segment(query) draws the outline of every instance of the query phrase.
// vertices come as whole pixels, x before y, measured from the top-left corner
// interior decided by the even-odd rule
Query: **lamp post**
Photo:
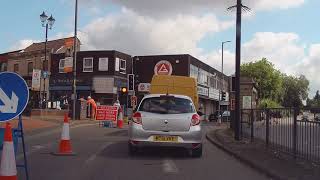
[[[222,101],[222,96],[224,85],[224,76],[223,72],[224,62],[223,64],[224,60],[224,44],[227,43],[232,42],[230,41],[226,41],[222,42],[222,62],[221,66],[222,80],[221,95],[219,90],[219,105],[218,109],[221,110],[221,106],[220,102]]]
[[[48,17],[43,10],[43,12],[40,16],[41,24],[42,22],[42,27],[45,27],[45,46],[44,51],[45,55],[43,63],[42,62],[43,66],[42,68],[43,74],[42,72],[44,80],[43,84],[43,94],[41,99],[41,95],[40,94],[41,104],[40,102],[41,106],[42,106],[43,100],[46,100],[45,95],[45,88],[46,88],[45,84],[46,76],[48,75],[47,72],[45,74],[44,72],[48,70],[46,66],[45,68],[45,64],[49,64],[47,62],[47,45],[48,29],[52,29],[52,27],[55,22],[55,20],[52,15],[48,18]],[[44,107],[40,107],[42,108]]]
[[[223,75],[224,65],[224,44],[227,43],[232,42],[230,41],[225,41],[223,42],[222,43],[222,62],[221,71]]]
[[[77,94],[76,87],[77,71],[76,67],[77,53],[77,26],[78,4],[78,0],[75,0],[75,9],[74,30],[74,38],[73,43],[74,41],[73,49],[74,47],[73,62],[73,78],[72,95],[73,102],[72,109],[72,120],[75,120],[76,118],[76,108]]]

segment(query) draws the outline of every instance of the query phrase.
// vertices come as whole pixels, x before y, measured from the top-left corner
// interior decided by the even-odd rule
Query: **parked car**
[[[220,116],[221,118],[221,113],[222,115],[221,111],[215,111],[214,113],[209,115],[209,121],[217,121]]]
[[[225,111],[222,113],[222,117],[230,117],[230,111]]]
[[[314,121],[320,122],[320,114],[318,113],[319,114],[315,114],[315,115],[314,118],[315,116]]]
[[[224,112],[220,111],[216,111],[215,113],[209,115],[209,121],[217,121],[219,117],[220,118],[222,115],[222,120],[228,120],[226,119],[230,118],[230,111],[222,111]]]
[[[144,97],[140,103],[136,111],[133,115],[132,120],[129,125],[129,143],[128,141],[129,153],[132,155],[136,153],[141,148],[149,146],[155,146],[182,147],[190,150],[193,157],[202,157],[202,130],[200,124],[200,117],[197,113],[191,98],[187,96],[180,95],[151,94]]]
[[[305,114],[303,114],[301,119],[303,120],[301,121],[309,121],[308,115],[304,113]]]

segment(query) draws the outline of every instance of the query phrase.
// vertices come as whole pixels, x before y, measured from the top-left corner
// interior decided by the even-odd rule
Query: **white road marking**
[[[97,152],[90,156],[85,162],[85,164],[88,164],[96,159],[99,153],[100,153],[110,145],[113,143],[111,142],[109,142],[105,144],[99,148]]]
[[[48,148],[52,146],[54,144],[52,143],[49,143],[41,145],[36,145],[31,147],[31,150],[30,150],[26,152],[26,156],[30,155],[46,148]],[[16,156],[17,161],[18,160],[23,158],[24,157],[23,153],[20,153],[20,154]]]
[[[179,170],[173,161],[173,160],[168,159],[164,159],[163,162],[162,167],[164,172],[167,173],[178,173],[179,171]]]

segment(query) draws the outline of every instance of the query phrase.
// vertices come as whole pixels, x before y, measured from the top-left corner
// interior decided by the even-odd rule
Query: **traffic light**
[[[222,92],[224,91],[220,92],[222,93],[222,99],[221,97],[222,101],[226,101],[226,92]]]
[[[120,89],[120,93],[123,94],[127,94],[128,92],[128,91],[127,87],[121,87]]]
[[[134,80],[134,74],[128,74],[128,78],[127,76],[128,82],[128,91],[134,91],[134,83],[135,85]]]

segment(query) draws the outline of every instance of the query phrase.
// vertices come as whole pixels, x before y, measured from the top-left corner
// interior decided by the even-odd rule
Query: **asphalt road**
[[[59,130],[51,130],[45,133],[34,135],[27,138],[27,148],[29,171],[31,180],[55,180],[59,179],[78,180],[123,180],[127,179],[152,180],[162,179],[187,180],[199,179],[204,180],[208,179],[225,180],[251,180],[263,180],[268,178],[249,167],[248,167],[219,149],[213,145],[204,138],[204,152],[202,158],[191,158],[184,150],[176,149],[145,149],[144,153],[141,153],[133,157],[128,155],[127,142],[127,129],[103,128],[93,125],[81,125],[71,129],[72,146],[77,155],[68,157],[54,156],[50,154],[58,149],[57,144],[60,134]],[[204,130],[214,129],[212,124],[204,124]],[[25,179],[23,170],[19,168],[19,179]],[[17,156],[17,162],[23,162],[21,154]]]

